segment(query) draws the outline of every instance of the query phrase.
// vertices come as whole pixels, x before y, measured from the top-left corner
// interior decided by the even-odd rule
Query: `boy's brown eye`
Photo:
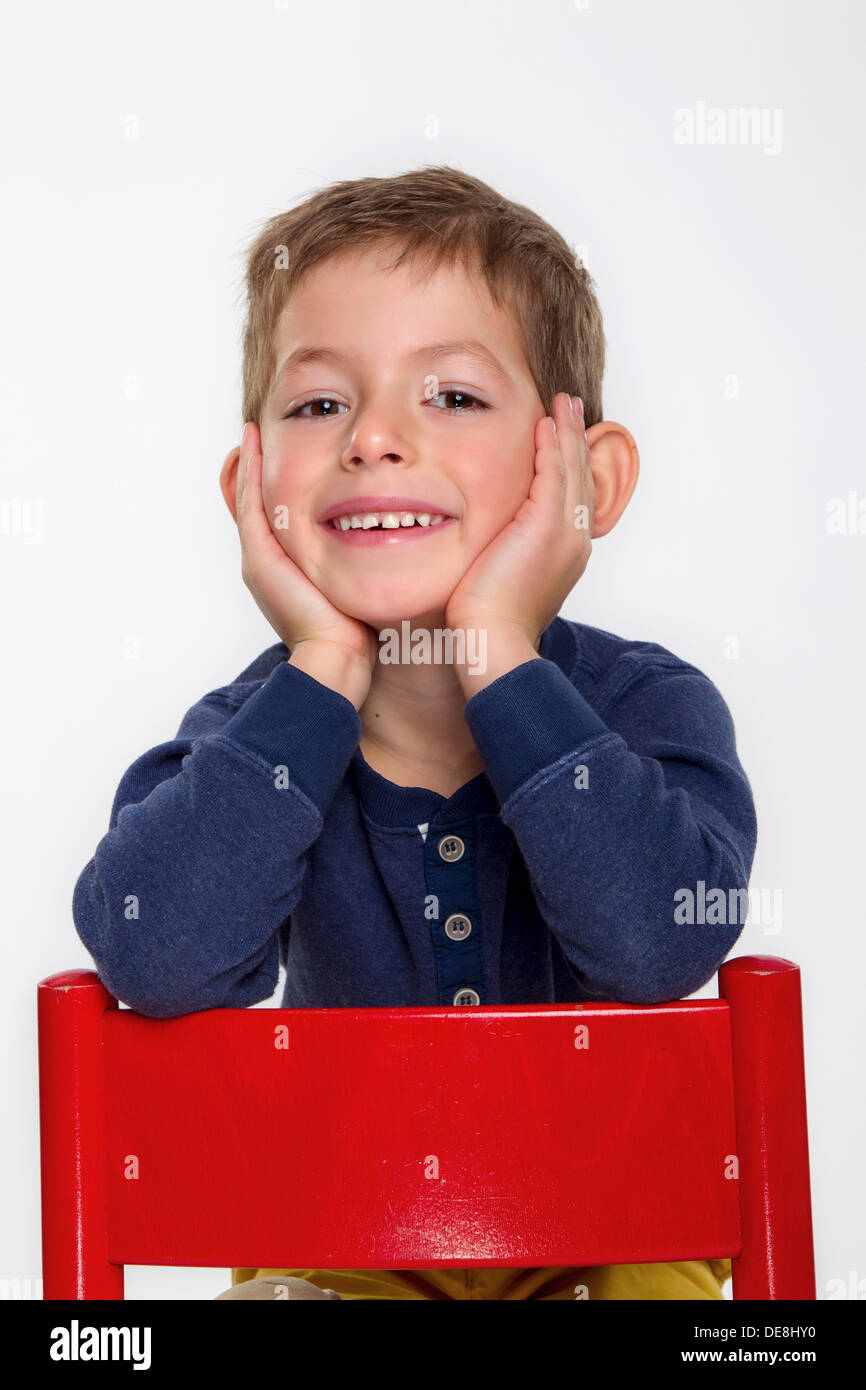
[[[478,409],[488,409],[487,405],[475,396],[458,388],[444,388],[430,399],[435,400],[442,396],[456,398],[461,404],[455,407],[445,406],[443,412],[452,414],[465,413]],[[464,404],[472,401],[471,405]]]
[[[287,414],[286,418],[293,418],[299,415],[301,411],[313,406],[320,405],[331,407],[319,415],[312,415],[305,418],[329,418],[339,413],[338,407],[342,404],[334,399],[326,396],[320,396],[306,401]]]

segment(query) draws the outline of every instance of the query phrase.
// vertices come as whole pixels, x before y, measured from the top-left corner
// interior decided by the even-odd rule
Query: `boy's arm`
[[[351,700],[284,660],[238,709],[226,692],[213,692],[188,711],[175,738],[144,753],[124,774],[115,797],[108,830],[76,882],[72,917],[106,987],[129,1007],[152,1017],[170,1017],[216,1007],[245,1007],[270,997],[278,981],[281,929],[298,901],[310,846],[319,837],[327,810],[360,738],[361,722]]]
[[[732,718],[719,691],[702,672],[677,660],[654,659],[648,667],[627,656],[620,658],[617,695],[606,703],[604,721],[553,662],[529,659],[469,699],[463,711],[499,800],[502,819],[512,830],[527,867],[537,905],[581,987],[593,996],[650,1005],[691,995],[711,979],[740,935],[746,914],[748,881],[756,845],[757,827],[751,788],[737,756]],[[697,903],[693,920],[687,920],[689,900]]]

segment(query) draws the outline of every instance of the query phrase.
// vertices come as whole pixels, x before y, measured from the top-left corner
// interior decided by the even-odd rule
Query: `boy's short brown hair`
[[[247,316],[243,339],[243,420],[259,423],[276,366],[274,335],[276,324],[289,296],[305,272],[324,259],[348,248],[390,243],[402,248],[392,267],[413,256],[432,270],[461,258],[468,270],[484,273],[493,302],[510,308],[538,394],[549,414],[557,391],[582,397],[587,428],[603,418],[602,397],[605,345],[602,318],[592,279],[562,236],[531,209],[501,197],[492,187],[458,169],[447,166],[428,166],[393,177],[370,177],[336,182],[318,191],[301,204],[266,221],[247,249],[246,274]]]

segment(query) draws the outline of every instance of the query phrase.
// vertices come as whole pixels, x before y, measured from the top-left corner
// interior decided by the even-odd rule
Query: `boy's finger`
[[[564,424],[561,428],[562,440],[562,453],[565,465],[566,486],[565,493],[565,512],[568,523],[572,526],[576,506],[586,501],[584,493],[585,475],[585,433],[581,414],[576,404],[577,398],[566,396],[563,412]]]
[[[247,442],[249,433],[249,423],[244,425],[240,440],[235,495],[235,513],[239,515],[244,488],[245,478],[247,470],[250,447]]]
[[[239,457],[236,484],[236,511],[240,514],[242,503],[247,490],[247,485],[250,469],[250,462],[257,453],[261,454],[261,439],[258,427],[252,422],[247,422],[244,427],[239,448]]]
[[[238,514],[238,524],[243,561],[242,568],[255,585],[267,585],[270,568],[275,564],[285,565],[287,557],[271,526],[266,510],[262,490],[263,455],[254,449],[249,455],[241,507]]]
[[[560,442],[558,430],[556,424],[555,415],[543,416],[537,423],[535,440],[536,452],[547,451],[548,455],[560,449]]]
[[[242,560],[242,571],[245,581],[254,588],[266,584],[269,567],[284,553],[269,523],[265,510],[261,486],[261,473],[262,455],[254,452],[249,453],[243,493],[238,511],[238,523]]]
[[[541,421],[539,425],[540,440],[537,445],[536,473],[543,478],[547,475],[548,479],[544,486],[552,489],[553,504],[561,513],[565,505],[569,483],[569,470],[565,455],[564,433],[570,426],[565,419],[560,403],[562,397],[556,396],[552,405],[552,414]]]
[[[250,450],[246,456],[246,462],[241,465],[243,471],[241,500],[238,506],[238,525],[245,530],[259,530],[262,521],[269,531],[261,489],[261,475],[260,462],[262,456]]]
[[[580,452],[581,472],[581,491],[586,502],[588,482],[587,477],[589,469],[588,460],[589,447],[586,435],[585,418],[583,404],[579,397],[574,397],[575,412],[575,422],[581,446]]]
[[[246,471],[245,452],[242,443],[239,455],[236,479],[235,496],[235,510],[237,519],[239,524],[242,507],[245,475]]]

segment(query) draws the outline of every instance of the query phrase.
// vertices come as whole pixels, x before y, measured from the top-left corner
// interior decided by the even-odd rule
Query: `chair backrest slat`
[[[723,999],[646,1007],[623,1005],[311,1010],[221,1009],[170,1020],[152,1020],[123,1009],[104,1014],[105,1140],[109,1260],[118,1264],[330,1268],[422,1268],[487,1262],[530,1267],[710,1258],[739,1252],[739,1226],[729,1010]]]

